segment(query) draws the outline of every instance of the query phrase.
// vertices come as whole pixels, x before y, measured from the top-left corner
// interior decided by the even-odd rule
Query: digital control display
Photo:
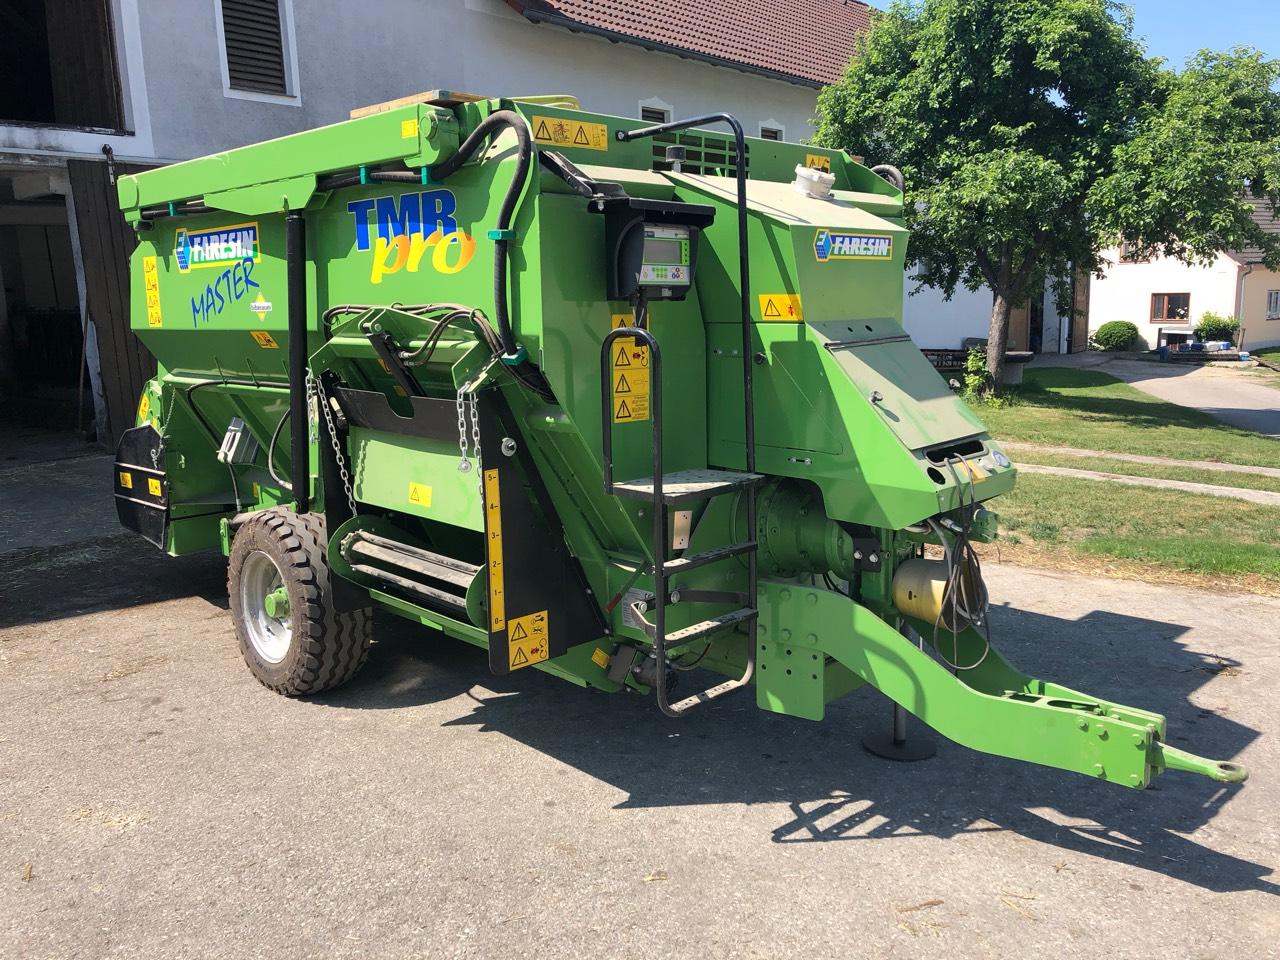
[[[690,249],[691,235],[688,227],[676,225],[645,225],[639,277],[641,284],[652,287],[688,286],[692,280]]]
[[[682,252],[683,246],[682,241],[675,239],[665,239],[646,237],[644,244],[642,259],[645,264],[658,264],[679,265],[684,263]]]

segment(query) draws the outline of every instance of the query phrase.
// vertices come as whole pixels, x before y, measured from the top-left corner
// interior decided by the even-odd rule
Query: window
[[[665,109],[649,106],[642,106],[640,110],[640,119],[648,123],[655,124],[662,124],[670,122],[671,118],[671,113],[669,109]]]
[[[1152,308],[1151,317],[1152,321],[1176,322],[1187,320],[1190,314],[1189,305],[1190,293],[1158,293],[1152,295]]]
[[[1266,309],[1266,320],[1275,320],[1280,319],[1280,290],[1267,290]]]
[[[766,126],[762,125],[760,129],[760,137],[765,140],[780,141],[784,139],[783,132],[780,128]]]
[[[291,42],[291,0],[217,0],[219,8],[218,24],[223,55],[224,85],[228,95],[271,99],[295,96],[296,76],[293,70]]]
[[[1136,246],[1126,241],[1121,244],[1119,251],[1120,263],[1143,263],[1150,262],[1149,258],[1140,253]]]

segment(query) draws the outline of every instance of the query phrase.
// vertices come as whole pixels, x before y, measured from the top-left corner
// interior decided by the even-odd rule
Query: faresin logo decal
[[[893,256],[893,238],[889,236],[842,233],[821,229],[815,234],[814,249],[816,259],[820,262],[844,259],[866,259],[891,260]]]
[[[174,253],[179,273],[185,273],[198,268],[224,268],[248,260],[257,262],[259,255],[259,232],[257,222],[192,231],[180,229],[176,232]]]
[[[357,200],[347,203],[347,209],[354,219],[355,246],[358,251],[373,250],[370,283],[380,284],[384,276],[404,271],[417,273],[427,252],[431,251],[430,264],[438,273],[451,274],[459,272],[469,264],[475,253],[475,239],[460,228],[455,217],[457,206],[454,194],[446,188]]]

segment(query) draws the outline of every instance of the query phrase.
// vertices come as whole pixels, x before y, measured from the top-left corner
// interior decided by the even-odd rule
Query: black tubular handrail
[[[728,113],[718,112],[687,119],[630,130],[618,130],[615,135],[619,141],[626,142],[715,123],[726,123],[734,133],[736,156],[736,182],[744,410],[745,469],[750,474],[756,470],[753,371],[753,345],[748,227],[747,176],[747,156],[744,130],[737,118]],[[747,662],[743,676],[733,685],[735,689],[750,682],[756,669],[758,617],[749,620]],[[748,589],[752,607],[758,606],[758,557],[754,550],[748,553]],[[755,483],[746,488],[747,528],[753,538],[757,534],[757,499]],[[672,711],[665,703],[665,664],[659,658],[657,674],[664,679],[657,686],[659,705],[667,715],[679,716],[680,712]],[[660,612],[665,604],[665,594],[659,591],[657,608]],[[666,533],[664,520],[660,535],[664,555]],[[663,619],[659,612],[657,635],[661,638]],[[657,561],[656,581],[661,577],[661,561]],[[660,387],[655,383],[654,395],[656,400]]]
[[[663,458],[661,353],[657,339],[649,330],[638,326],[615,328],[604,337],[601,349],[602,419],[602,439],[604,486],[606,494],[613,495],[613,454],[612,435],[613,419],[612,370],[611,365],[613,344],[625,336],[644,343],[649,351],[650,403],[653,473],[652,505],[654,594],[657,599],[654,608],[654,655],[658,666],[655,675],[655,692],[658,704],[663,713],[673,717],[681,714],[670,708],[666,687],[665,620],[667,589],[666,561],[667,557],[666,517],[663,483],[664,469]],[[646,322],[644,307],[638,306],[638,322]]]
[[[288,210],[285,215],[285,233],[288,349],[289,407],[291,446],[290,478],[296,513],[307,513],[310,505],[309,454],[307,396],[308,357],[306,281],[306,242],[305,219],[302,210]]]

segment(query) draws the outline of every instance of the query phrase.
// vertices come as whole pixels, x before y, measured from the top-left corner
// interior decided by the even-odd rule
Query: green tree
[[[1066,310],[1072,270],[1099,272],[1103,249],[1123,239],[1139,254],[1169,254],[1190,263],[1208,260],[1220,251],[1259,246],[1270,264],[1280,264],[1280,237],[1265,234],[1252,217],[1251,195],[1280,211],[1280,63],[1249,49],[1199,54],[1180,73],[1149,57],[1132,34],[1131,14],[1111,0],[926,0],[896,4],[876,18],[841,80],[820,93],[817,142],[899,166],[907,180],[906,222],[912,231],[908,262],[916,279],[952,295],[958,286],[994,291],[986,361],[994,384],[1001,383],[1010,311],[1048,281]]]

